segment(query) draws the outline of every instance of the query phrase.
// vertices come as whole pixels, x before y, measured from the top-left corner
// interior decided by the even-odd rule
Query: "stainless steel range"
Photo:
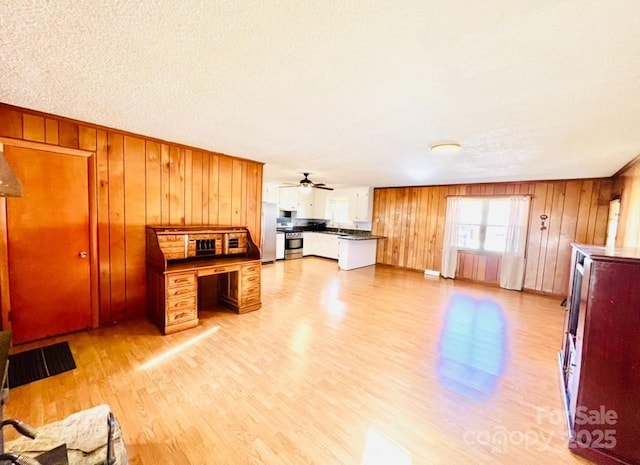
[[[297,259],[303,257],[303,232],[285,232],[285,259]]]

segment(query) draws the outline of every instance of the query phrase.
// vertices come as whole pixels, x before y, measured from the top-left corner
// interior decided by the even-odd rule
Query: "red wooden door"
[[[5,155],[23,186],[23,198],[7,198],[7,221],[11,320],[15,343],[35,340],[91,327],[89,237],[88,163],[86,158],[23,148],[5,146]]]

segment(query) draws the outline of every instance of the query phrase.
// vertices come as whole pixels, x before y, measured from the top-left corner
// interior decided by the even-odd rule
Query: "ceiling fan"
[[[298,184],[291,184],[280,187],[298,187],[305,188],[309,189],[314,188],[326,190],[335,190],[332,188],[327,186],[323,183],[315,183],[311,181],[308,177],[310,173],[303,173],[304,178],[300,180]]]

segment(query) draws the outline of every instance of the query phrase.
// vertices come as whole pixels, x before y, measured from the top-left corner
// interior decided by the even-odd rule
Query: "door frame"
[[[27,141],[4,137],[0,137],[0,150],[3,145],[49,152],[55,154],[83,157],[87,159],[88,191],[89,223],[90,277],[90,298],[91,328],[98,328],[100,319],[99,310],[99,275],[98,242],[97,234],[98,228],[97,201],[97,168],[95,151],[90,151],[50,145],[43,143]],[[6,198],[0,196],[0,298],[2,330],[12,330],[10,316],[11,306],[8,255],[8,236]]]

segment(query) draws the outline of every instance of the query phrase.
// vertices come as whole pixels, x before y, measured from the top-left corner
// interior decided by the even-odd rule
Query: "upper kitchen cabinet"
[[[265,183],[263,190],[263,199],[268,202],[277,203],[280,210],[296,211],[295,217],[299,218],[335,220],[335,224],[348,225],[355,222],[362,223],[372,222],[373,189],[368,186],[337,188],[332,191],[317,189],[312,189],[308,191],[295,187],[281,187],[277,184],[271,183]],[[339,206],[340,213],[332,212],[330,205]],[[342,218],[336,221],[337,217]]]
[[[279,200],[278,205],[281,210],[288,210],[297,211],[299,204],[299,198],[298,194],[299,189],[296,187],[287,187],[283,188],[279,188]]]
[[[371,187],[357,187],[351,196],[350,211],[350,216],[352,221],[358,221],[367,222],[371,221],[372,211],[372,202],[373,196]]]
[[[314,208],[315,204],[314,200],[315,190],[309,192],[305,192],[297,187],[280,187],[280,185],[275,183],[265,183],[263,187],[263,201],[277,204],[280,210],[296,211],[296,217],[301,218],[315,218]]]
[[[314,218],[314,201],[315,189],[309,190],[307,193],[303,190],[293,188],[293,190],[298,190],[297,196],[298,198],[297,213],[296,218]]]
[[[331,220],[335,223],[344,224],[356,222],[370,222],[372,216],[373,188],[366,186],[359,187],[338,188],[333,191],[315,190],[314,214],[315,218],[323,218]],[[335,220],[338,216],[342,220]]]
[[[275,184],[266,184],[265,182],[263,189],[263,201],[271,203],[279,204],[280,188]]]
[[[349,220],[355,222],[367,222],[371,221],[372,209],[372,203],[373,197],[372,188],[367,186],[361,186],[347,189],[347,196],[349,204]]]
[[[330,198],[334,191],[321,190],[317,189],[314,192],[314,206],[313,217],[317,219],[331,219],[327,211],[327,199]]]

